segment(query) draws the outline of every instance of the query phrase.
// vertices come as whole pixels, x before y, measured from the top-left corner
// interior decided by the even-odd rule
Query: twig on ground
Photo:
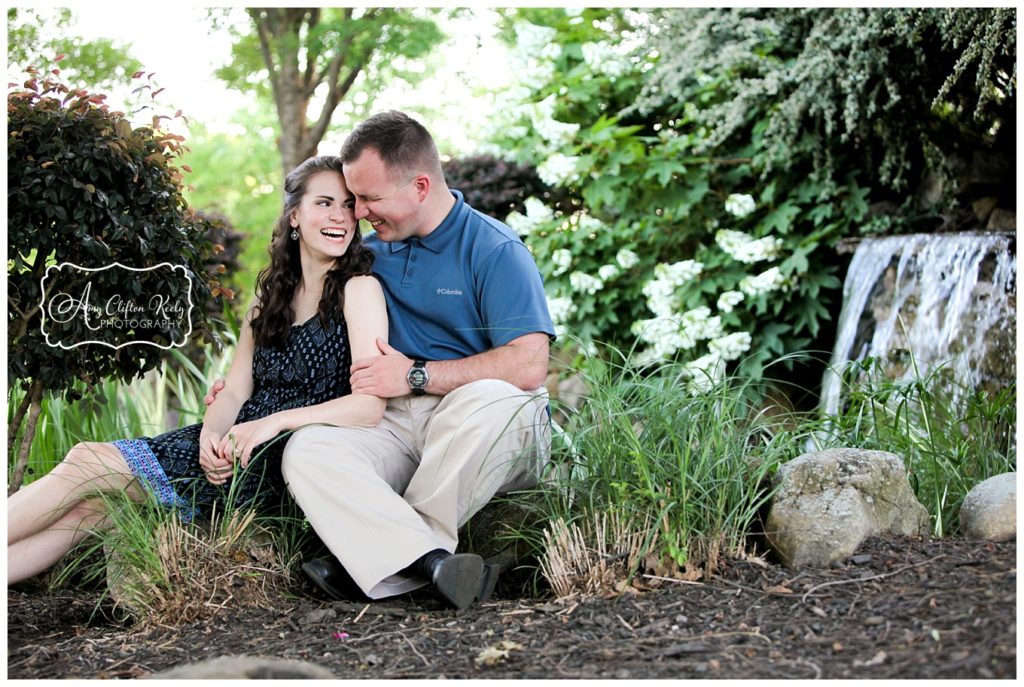
[[[399,633],[401,637],[405,640],[415,654],[423,661],[424,665],[428,667],[432,664],[417,650],[415,646],[408,638],[405,634]]]
[[[880,574],[867,577],[855,578],[834,581],[823,583],[816,585],[807,591],[801,598],[801,602],[805,602],[809,595],[816,590],[827,587],[845,584],[863,582],[870,580],[875,580],[889,577],[900,573],[906,570],[927,565],[944,556],[944,554],[939,555],[919,563],[907,565],[888,573]]]
[[[670,582],[680,584],[699,586],[707,586],[703,583],[697,582],[649,574],[642,574],[641,577],[648,579]]]

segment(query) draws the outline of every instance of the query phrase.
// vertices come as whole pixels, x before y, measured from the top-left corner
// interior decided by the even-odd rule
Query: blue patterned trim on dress
[[[190,522],[198,511],[176,492],[170,481],[149,445],[145,441],[138,439],[115,440],[112,444],[119,449],[133,473],[141,479],[162,505],[178,509],[180,516],[184,522]]]

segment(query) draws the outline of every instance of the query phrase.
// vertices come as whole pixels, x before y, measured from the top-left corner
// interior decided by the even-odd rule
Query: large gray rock
[[[335,675],[326,668],[309,662],[268,657],[240,655],[242,656],[223,656],[177,667],[150,675],[149,679],[336,679]]]
[[[1016,473],[1012,472],[994,476],[978,484],[968,492],[961,506],[960,513],[961,528],[967,537],[994,541],[999,541],[1016,537]]]
[[[807,566],[826,566],[851,556],[866,538],[878,534],[888,532],[904,535],[927,535],[929,522],[927,510],[917,500],[909,483],[903,461],[892,453],[854,449],[832,449],[826,451],[807,453],[782,466],[776,475],[777,487],[767,521],[768,538],[772,546],[786,565],[794,567]]]

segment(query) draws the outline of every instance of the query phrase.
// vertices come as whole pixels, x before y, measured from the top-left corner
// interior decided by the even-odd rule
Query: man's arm
[[[538,332],[521,336],[502,346],[462,359],[426,362],[429,381],[426,388],[427,394],[444,395],[461,386],[481,379],[500,379],[528,392],[542,386],[548,372],[549,338],[546,333]],[[352,392],[369,394],[384,398],[407,395],[410,391],[406,376],[414,361],[382,341],[377,343],[383,355],[358,359],[352,364]]]

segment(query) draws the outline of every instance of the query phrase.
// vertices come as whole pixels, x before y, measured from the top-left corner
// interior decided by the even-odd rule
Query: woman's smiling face
[[[356,220],[354,215],[355,199],[347,188],[342,175],[335,172],[325,171],[313,175],[307,183],[306,191],[298,208],[292,212],[291,226],[298,229],[300,234],[300,248],[309,251],[310,256],[339,257],[345,253],[356,230]]]

